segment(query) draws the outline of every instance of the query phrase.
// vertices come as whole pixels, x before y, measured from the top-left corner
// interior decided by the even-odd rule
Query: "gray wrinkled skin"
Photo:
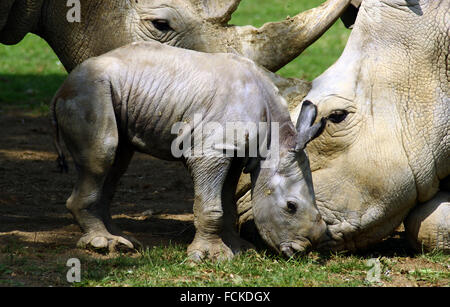
[[[144,152],[161,159],[176,160],[171,151],[171,146],[176,137],[171,130],[176,122],[193,123],[196,114],[201,114],[203,120],[191,128],[194,139],[199,135],[203,144],[213,144],[214,133],[200,134],[202,126],[214,121],[225,127],[226,122],[280,123],[280,159],[268,170],[258,167],[249,168],[254,179],[255,207],[264,213],[256,217],[256,224],[277,231],[277,236],[268,238],[268,244],[289,254],[308,247],[309,242],[321,236],[326,227],[315,206],[310,172],[304,146],[319,128],[310,126],[316,115],[316,109],[309,105],[305,113],[309,123],[300,126],[298,134],[290,119],[286,103],[270,80],[252,61],[234,55],[200,53],[148,42],[131,44],[85,62],[73,71],[56,94],[53,103],[53,111],[56,136],[61,135],[76,164],[79,178],[66,205],[81,227],[84,234],[79,243],[80,247],[114,248],[118,245],[133,248],[139,243],[125,236],[112,223],[109,207],[117,182],[126,169],[134,151]],[[239,237],[236,228],[236,210],[234,199],[237,182],[247,159],[211,156],[207,147],[204,156],[182,158],[192,177],[195,191],[194,209],[196,236],[187,251],[191,260],[199,261],[205,258],[218,259],[229,259],[235,254],[251,245]],[[292,152],[298,138],[303,140],[303,147],[296,152]],[[245,144],[224,143],[221,148],[235,148]],[[274,197],[262,194],[269,189],[274,191]],[[264,212],[275,206],[269,215]],[[286,208],[289,200],[291,209]]]
[[[336,118],[335,122],[330,120],[324,133],[308,147],[318,207],[332,237],[321,244],[323,248],[357,250],[379,241],[388,235],[409,215],[406,231],[416,246],[423,246],[425,250],[440,249],[449,252],[449,234],[448,219],[444,223],[429,212],[448,212],[448,202],[444,186],[439,183],[450,175],[450,114],[449,61],[450,1],[385,0],[381,1],[365,0],[362,4],[354,29],[344,52],[339,61],[313,82],[312,89],[305,99],[317,104],[319,116]],[[339,114],[343,109],[348,114],[341,122]],[[413,224],[415,229],[408,229]]]
[[[435,249],[448,252],[450,248],[450,192],[442,191],[429,201],[418,206],[409,214],[404,222],[407,232],[406,231],[407,238],[412,246],[419,251],[431,251]]]
[[[450,113],[449,62],[450,1],[364,0],[360,9],[358,17],[344,52],[337,62],[313,82],[312,89],[305,99],[317,105],[319,117],[328,117],[329,121],[323,134],[308,145],[307,151],[309,156],[318,208],[327,225],[328,238],[319,243],[319,247],[326,250],[356,250],[365,248],[383,239],[404,221],[409,240],[418,250],[434,250],[449,251],[448,202],[450,163],[450,148],[449,117]],[[249,194],[244,195],[247,185],[241,183],[242,190],[239,194],[238,211],[241,233],[244,237],[251,238],[252,209]],[[301,104],[290,113],[294,121],[298,118]]]

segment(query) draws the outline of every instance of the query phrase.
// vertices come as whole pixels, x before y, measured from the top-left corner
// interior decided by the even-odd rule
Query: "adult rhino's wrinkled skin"
[[[319,210],[327,223],[331,239],[321,244],[325,248],[354,250],[365,247],[386,237],[400,224],[411,211],[419,210],[431,204],[438,208],[432,199],[441,197],[440,184],[450,173],[450,114],[449,61],[450,1],[385,0],[381,1],[365,0],[362,4],[351,36],[343,54],[337,62],[322,75],[314,81],[312,89],[306,98],[318,106],[319,115],[330,119],[323,135],[311,144],[308,149]],[[448,251],[449,230],[447,222],[447,228],[434,231],[437,239],[432,246],[423,241],[424,249],[440,248]]]
[[[176,48],[153,42],[134,43],[86,61],[72,72],[54,97],[52,111],[60,162],[64,165],[58,138],[62,137],[74,160],[78,174],[78,179],[67,206],[81,227],[83,235],[78,244],[82,247],[107,248],[112,249],[117,246],[136,247],[138,242],[123,235],[112,222],[109,206],[119,179],[128,166],[134,151],[144,152],[162,159],[184,161],[193,179],[195,194],[194,209],[195,239],[188,248],[189,257],[197,262],[205,258],[227,259],[251,245],[239,237],[236,227],[236,209],[234,197],[239,177],[243,168],[252,174],[254,202],[256,225],[276,231],[276,236],[263,236],[269,245],[289,255],[305,249],[323,235],[325,225],[315,205],[310,169],[304,149],[307,143],[320,134],[325,122],[312,125],[317,115],[316,107],[311,103],[305,103],[301,112],[303,124],[294,127],[286,103],[264,71],[253,62],[240,56],[228,54],[210,54]],[[224,138],[224,129],[232,123],[254,124],[257,128],[261,123],[268,125],[268,129],[258,130],[257,134],[247,131],[243,139]],[[223,156],[222,151],[231,148],[232,153],[242,148],[248,148],[258,142],[258,156]],[[192,140],[182,151],[193,150],[194,155],[175,156],[174,150],[179,148],[176,142],[187,139]],[[263,145],[265,140],[272,153],[261,163]],[[173,128],[182,123],[186,124],[181,130]],[[278,126],[278,139],[272,131]],[[220,128],[207,129],[212,123]]]
[[[404,222],[404,224],[407,230],[406,236],[411,245],[418,251],[435,249],[448,252],[450,248],[450,194],[448,191],[442,191],[429,201],[418,206],[409,214]]]
[[[329,119],[323,134],[308,145],[307,151],[310,161],[318,209],[326,223],[329,237],[321,242],[317,248],[328,250],[355,250],[362,249],[381,240],[387,236],[407,218],[405,225],[409,240],[420,250],[431,250],[436,248],[448,252],[450,244],[448,212],[448,179],[450,172],[450,102],[449,93],[450,1],[384,0],[364,0],[359,10],[359,14],[344,52],[338,61],[313,82],[312,89],[305,99],[317,105],[319,118],[324,117]],[[238,211],[240,215],[241,224],[250,219],[248,195],[240,200]],[[293,120],[297,119],[300,106],[291,113]]]
[[[100,55],[106,52],[135,41],[155,41],[174,46],[206,52],[224,52],[244,55],[269,70],[276,71],[294,59],[323,34],[347,8],[350,0],[328,0],[322,5],[281,22],[266,23],[261,29],[250,26],[234,26],[228,25],[231,16],[240,4],[239,0],[80,0],[80,22],[68,22],[67,17],[70,8],[65,0],[1,0],[0,5],[0,43],[9,44],[16,44],[29,32],[36,33],[47,41],[56,53],[69,73],[76,65],[91,57]]]

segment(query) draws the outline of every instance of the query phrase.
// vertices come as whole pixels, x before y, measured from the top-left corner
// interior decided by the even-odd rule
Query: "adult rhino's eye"
[[[173,30],[170,26],[168,21],[166,20],[160,19],[156,19],[158,20],[152,20],[151,22],[154,27],[158,30],[162,32],[173,31]]]
[[[289,201],[287,203],[287,211],[292,214],[295,214],[297,210],[297,204],[293,202]]]
[[[332,122],[335,123],[340,123],[344,121],[347,117],[349,113],[345,110],[337,110],[335,111],[334,111],[329,115],[327,119]]]

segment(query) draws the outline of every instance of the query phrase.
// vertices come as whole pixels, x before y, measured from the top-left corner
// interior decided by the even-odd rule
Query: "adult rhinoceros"
[[[350,0],[328,0],[322,5],[281,22],[268,23],[260,28],[249,26],[230,26],[228,23],[241,0],[84,0],[74,1],[54,0],[1,0],[0,5],[0,44],[16,44],[29,32],[36,33],[47,41],[68,71],[88,58],[99,55],[116,48],[135,41],[153,40],[174,46],[206,52],[224,52],[241,54],[272,71],[276,71],[294,59],[306,48],[316,40],[329,28],[348,6]],[[80,13],[80,22],[68,22],[67,16],[70,10],[69,3],[79,3]]]
[[[354,251],[368,246],[386,237],[403,221],[411,241],[419,248],[450,251],[450,195],[448,185],[450,170],[450,136],[449,132],[450,94],[449,38],[450,28],[450,0],[364,0],[344,53],[337,62],[313,82],[312,89],[305,99],[317,105],[319,118],[327,117],[329,121],[323,134],[309,145],[307,151],[310,159],[317,205],[328,226],[329,238],[320,244],[323,249]],[[246,196],[240,200],[241,225],[251,217]],[[290,114],[296,120],[300,106]]]

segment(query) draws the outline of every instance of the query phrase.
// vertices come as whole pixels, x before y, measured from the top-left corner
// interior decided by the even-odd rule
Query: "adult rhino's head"
[[[314,191],[308,158],[304,150],[307,143],[319,135],[323,129],[325,121],[312,125],[317,115],[316,107],[311,103],[304,103],[297,126],[296,132],[291,123],[280,126],[280,148],[276,152],[272,151],[269,157],[272,162],[269,166],[257,169],[252,197],[254,220],[260,234],[264,241],[275,250],[291,257],[295,252],[304,252],[310,248],[325,235],[326,226],[320,215],[315,203]]]
[[[260,28],[233,26],[228,25],[231,16],[238,6],[241,0],[77,0],[73,1],[55,0],[2,0],[0,4],[0,43],[9,44],[16,44],[30,31],[43,37],[51,45],[68,71],[89,57],[96,56],[131,42],[153,40],[174,46],[206,52],[224,52],[241,54],[274,72],[291,61],[325,32],[344,11],[351,0],[329,0],[319,7],[300,14],[281,22],[269,23]],[[69,22],[66,16],[76,17],[77,2],[81,10],[79,22]]]
[[[429,0],[364,0],[347,46],[339,60],[330,68],[313,82],[312,89],[305,99],[317,104],[319,117],[329,118],[325,130],[308,148],[318,207],[331,235],[331,240],[321,243],[328,248],[355,250],[380,240],[391,233],[401,222],[416,203],[428,201],[438,191],[439,181],[450,174],[449,117],[449,22],[450,2]],[[299,108],[292,116],[297,119]]]

